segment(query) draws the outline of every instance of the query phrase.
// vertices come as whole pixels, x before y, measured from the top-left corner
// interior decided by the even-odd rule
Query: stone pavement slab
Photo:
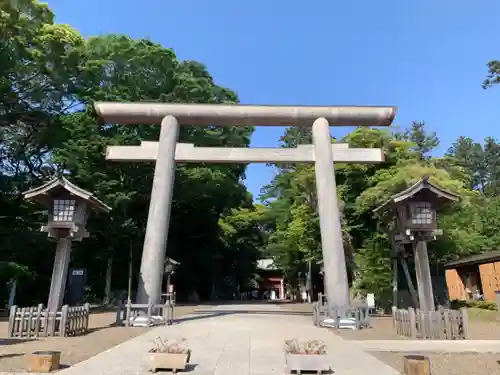
[[[369,351],[382,351],[405,352],[427,352],[450,353],[500,353],[500,340],[364,340],[362,341],[353,341],[357,345],[364,350]]]
[[[59,375],[146,375],[148,367],[148,350],[157,336],[164,340],[186,338],[192,351],[190,374],[195,375],[267,375],[284,374],[285,359],[283,351],[284,341],[288,339],[310,340],[317,339],[325,342],[334,375],[364,375],[370,373],[381,375],[396,375],[400,373],[367,353],[351,341],[347,341],[325,329],[314,327],[310,317],[287,314],[277,306],[270,304],[245,304],[216,306],[207,311],[181,318],[179,323],[172,326],[161,326],[64,370],[58,371]]]

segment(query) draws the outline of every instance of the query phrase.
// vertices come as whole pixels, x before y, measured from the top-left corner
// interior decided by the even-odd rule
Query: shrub
[[[187,340],[183,339],[179,341],[171,340],[173,341],[164,341],[158,336],[153,342],[155,346],[149,350],[149,353],[164,353],[185,354],[189,354],[190,350],[187,345]]]
[[[452,309],[459,309],[463,307],[472,308],[477,308],[487,310],[491,310],[495,311],[499,309],[496,303],[491,301],[487,301],[465,300],[452,300],[450,305]]]
[[[310,354],[322,355],[326,354],[326,346],[323,342],[316,340],[311,340],[300,343],[297,339],[291,340],[285,340],[285,353],[292,354],[299,354],[303,355]]]

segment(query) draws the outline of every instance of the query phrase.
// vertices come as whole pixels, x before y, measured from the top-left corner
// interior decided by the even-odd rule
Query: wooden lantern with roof
[[[418,295],[418,302],[422,310],[434,310],[435,306],[426,241],[434,239],[443,232],[437,227],[437,213],[443,208],[451,203],[458,201],[459,197],[455,194],[443,189],[429,181],[429,176],[424,176],[424,178],[408,188],[390,197],[390,199],[374,210],[375,214],[384,221],[395,221],[395,227],[390,239],[393,245],[394,265],[394,279],[393,283],[397,283],[397,259],[401,258],[402,263],[412,296],[413,285],[404,258],[404,244],[412,244],[417,279]],[[396,305],[396,297],[392,303]],[[393,286],[394,291],[398,288]]]
[[[86,229],[86,225],[91,209],[102,212],[108,212],[112,209],[99,200],[91,193],[75,185],[63,177],[58,177],[46,183],[23,193],[25,199],[38,202],[48,207],[48,223],[41,227],[42,231],[47,232],[49,237],[57,240],[57,246],[47,306],[50,311],[58,311],[61,307],[64,298],[68,269],[71,255],[72,241],[79,241],[89,235]]]
[[[47,207],[49,212],[47,225],[42,226],[42,231],[47,232],[49,237],[57,239],[64,237],[69,237],[73,240],[80,240],[89,236],[86,230],[86,225],[91,209],[101,212],[109,212],[111,209],[97,198],[91,193],[75,185],[63,177],[58,177],[40,186],[24,192],[24,198],[41,203]]]

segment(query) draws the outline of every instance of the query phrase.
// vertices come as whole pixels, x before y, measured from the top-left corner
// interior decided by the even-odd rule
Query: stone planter
[[[291,354],[287,353],[285,356],[287,370],[290,372],[294,372],[299,375],[303,372],[316,372],[318,375],[324,372],[330,372],[331,368],[327,356],[323,354]]]
[[[43,373],[47,373],[59,369],[61,352],[55,351],[35,351],[27,356],[27,370],[30,372]]]
[[[189,361],[190,357],[190,351],[187,353],[149,353],[149,362],[150,360],[149,371],[154,373],[158,370],[171,370],[174,374],[178,371],[182,371],[185,370],[186,366]]]

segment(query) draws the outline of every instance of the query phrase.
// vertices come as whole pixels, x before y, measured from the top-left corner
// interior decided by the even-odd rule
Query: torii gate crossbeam
[[[176,143],[175,157],[176,163],[195,163],[199,162],[224,164],[229,163],[308,163],[315,162],[315,155],[313,145],[300,145],[296,148],[256,148],[196,147],[192,144],[182,143]],[[143,141],[140,146],[107,146],[106,159],[117,161],[153,161],[157,159],[158,153],[158,142]],[[349,148],[349,144],[332,144],[332,156],[335,162],[368,164],[384,162],[384,154],[380,149],[366,148]]]
[[[343,145],[332,145],[329,126],[390,126],[396,114],[396,107],[272,106],[250,106],[244,105],[145,103],[119,103],[97,102],[95,108],[98,115],[105,123],[140,124],[162,123],[159,142],[144,142],[139,146],[109,146],[107,153],[107,159],[123,161],[139,161],[156,160],[147,226],[141,264],[141,274],[137,297],[137,303],[159,302],[171,207],[171,202],[176,162],[194,162],[198,161],[213,162],[311,162],[315,163],[315,169],[326,292],[330,311],[337,308],[341,314],[349,307],[350,301],[334,168],[334,162],[374,163],[383,161],[383,154],[381,149],[351,149]],[[234,126],[274,125],[289,126],[312,126],[313,146],[303,146],[293,149],[209,148],[177,143],[180,125],[215,125]]]

